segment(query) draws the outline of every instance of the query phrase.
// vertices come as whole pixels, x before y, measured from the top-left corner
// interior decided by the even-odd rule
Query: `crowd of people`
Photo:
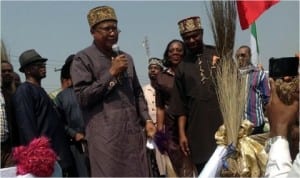
[[[1,168],[15,166],[13,155],[13,147],[29,144],[34,138],[45,136],[50,139],[51,145],[58,157],[57,163],[61,166],[63,177],[196,177],[203,169],[216,148],[215,133],[223,122],[214,79],[220,58],[214,46],[206,45],[203,41],[204,32],[199,16],[185,18],[178,22],[179,32],[182,40],[173,39],[167,44],[162,58],[151,57],[148,62],[148,74],[150,83],[141,87],[136,71],[133,58],[125,51],[113,50],[112,46],[117,43],[119,38],[118,19],[114,9],[108,6],[100,6],[89,10],[87,17],[91,34],[93,38],[91,45],[67,57],[61,71],[61,92],[52,100],[41,85],[41,81],[46,77],[46,63],[48,59],[42,56],[34,49],[25,50],[19,57],[20,66],[19,71],[25,75],[25,81],[21,82],[7,56],[1,58]],[[298,118],[299,110],[298,96],[292,105],[285,104],[278,98],[274,81],[268,77],[261,67],[254,66],[251,62],[251,49],[243,44],[235,53],[236,62],[239,69],[240,76],[246,78],[247,102],[243,119],[249,120],[254,126],[253,134],[270,133],[266,143],[268,147],[269,159],[266,169],[266,176],[272,177],[281,176],[300,176],[300,163],[299,148],[295,148],[299,155],[291,157],[289,150],[290,127],[297,125],[299,133],[299,122]],[[265,124],[268,120],[270,127],[270,131],[265,129]],[[288,76],[283,79],[290,82],[289,77],[296,76]],[[292,158],[296,160],[292,168]]]

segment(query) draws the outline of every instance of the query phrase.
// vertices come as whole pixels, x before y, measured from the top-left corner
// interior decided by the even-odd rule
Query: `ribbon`
[[[236,153],[236,149],[233,144],[231,144],[227,146],[226,153],[222,158],[222,167],[227,170],[229,169],[229,164],[227,160],[228,158],[235,155]]]
[[[255,140],[249,137],[253,129],[253,125],[249,120],[244,120],[241,125],[241,127],[237,136],[238,140],[236,147],[234,147],[232,143],[227,143],[226,129],[224,125],[220,126],[218,130],[215,135],[216,143],[219,145],[223,145],[227,146],[227,153],[222,159],[222,166],[220,174],[222,176],[232,176],[259,177],[264,175],[265,170],[268,158],[268,156],[264,149],[264,146]]]

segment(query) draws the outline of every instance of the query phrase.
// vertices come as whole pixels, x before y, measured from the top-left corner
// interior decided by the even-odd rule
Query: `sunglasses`
[[[46,63],[33,63],[32,65],[40,68],[45,67],[46,67]]]
[[[238,58],[242,57],[242,58],[246,57],[247,54],[245,53],[240,53],[242,54],[237,54],[236,57]]]

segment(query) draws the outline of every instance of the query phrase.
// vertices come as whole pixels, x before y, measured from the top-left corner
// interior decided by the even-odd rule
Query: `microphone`
[[[128,77],[127,72],[126,70],[119,74],[118,78],[117,76],[117,81],[121,84],[122,84],[122,80],[123,78],[127,78]],[[112,47],[113,52],[117,55],[120,55],[121,54],[119,46],[117,44],[113,44]]]
[[[115,55],[120,55],[120,49],[118,45],[117,44],[113,44],[112,47],[113,52],[117,54]]]

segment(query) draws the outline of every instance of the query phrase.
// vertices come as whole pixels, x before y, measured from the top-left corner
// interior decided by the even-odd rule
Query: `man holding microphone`
[[[77,53],[74,59],[71,69],[71,75],[74,85],[74,89],[81,107],[85,123],[86,138],[88,142],[88,147],[90,160],[91,172],[91,177],[119,177],[123,176],[130,177],[148,177],[148,172],[146,152],[144,126],[148,136],[153,136],[155,132],[155,128],[149,115],[146,102],[134,66],[132,57],[128,54],[122,51],[117,52],[112,49],[112,46],[117,43],[119,32],[117,24],[117,18],[114,9],[108,6],[100,6],[90,10],[87,16],[90,27],[90,31],[94,39],[93,44]]]

